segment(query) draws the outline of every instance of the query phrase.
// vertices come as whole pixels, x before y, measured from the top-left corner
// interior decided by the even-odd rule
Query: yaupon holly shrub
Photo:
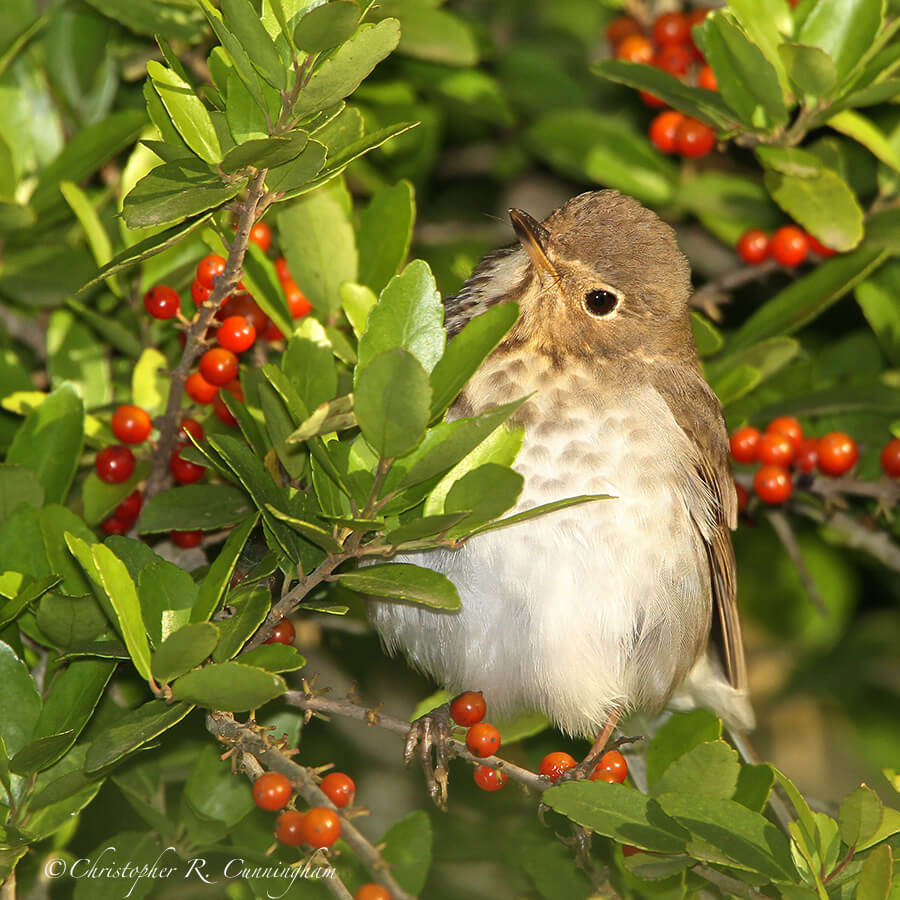
[[[375,5],[347,0],[87,0],[11,0],[0,12],[0,615],[0,897],[124,897],[123,876],[77,877],[111,848],[119,865],[170,864],[176,875],[139,878],[129,896],[205,895],[251,897],[659,897],[888,898],[900,891],[896,681],[900,390],[900,55],[898,7],[883,0],[732,0],[720,9],[574,0],[383,0]],[[401,764],[406,721],[450,699],[383,654],[366,621],[365,594],[450,609],[460,605],[455,585],[433,571],[390,561],[399,549],[448,547],[502,524],[521,487],[512,468],[523,432],[506,424],[517,404],[448,423],[444,415],[467,380],[515,321],[514,307],[497,306],[447,343],[440,299],[456,290],[483,253],[511,239],[502,215],[513,204],[541,216],[575,193],[599,185],[630,193],[674,223],[695,272],[692,324],[708,379],[725,407],[743,513],[735,541],[754,704],[760,724],[753,743],[772,764],[739,757],[713,715],[700,711],[622,727],[640,739],[610,750],[588,781],[540,777],[541,759],[582,759],[588,746],[556,734],[539,715],[494,724],[491,710],[457,703],[456,721],[473,731],[453,731],[448,814],[429,809],[421,772]]]

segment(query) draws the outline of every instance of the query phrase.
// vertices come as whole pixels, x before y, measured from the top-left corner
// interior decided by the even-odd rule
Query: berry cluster
[[[618,16],[607,27],[606,36],[616,57],[622,60],[653,65],[684,81],[712,91],[717,90],[716,76],[711,67],[705,64],[701,53],[692,39],[691,28],[704,20],[710,10],[703,8],[687,13],[669,12],[659,15],[654,22],[650,34],[645,34],[639,23],[629,16]],[[650,141],[662,152],[692,158],[699,158],[709,153],[716,144],[716,132],[705,123],[674,110],[667,110],[656,117],[651,123],[649,130]],[[661,99],[642,90],[639,95],[648,106],[660,108],[667,106]]]
[[[491,724],[482,721],[486,713],[486,703],[481,692],[468,691],[459,695],[450,703],[450,716],[457,725],[468,729],[465,740],[467,748],[473,755],[484,758],[495,754],[499,749],[501,742],[499,730]],[[481,764],[474,770],[474,780],[479,787],[487,791],[496,791],[503,787],[507,779],[501,771]]]
[[[736,246],[738,254],[743,261],[750,265],[760,264],[771,257],[782,266],[795,267],[803,263],[811,252],[822,258],[833,256],[837,252],[823,245],[812,235],[795,225],[786,225],[780,227],[770,236],[760,229],[750,229],[743,233]]]
[[[730,453],[735,462],[747,464],[760,463],[753,480],[754,492],[766,504],[781,504],[790,497],[793,489],[792,469],[796,473],[807,474],[817,471],[827,476],[836,477],[849,473],[859,458],[859,447],[853,437],[841,432],[831,432],[821,437],[806,437],[798,420],[792,417],[784,416],[771,420],[764,433],[752,426],[739,427],[730,437]],[[890,477],[900,477],[900,439],[890,439],[882,451],[881,462],[884,473]],[[737,485],[740,510],[744,508],[749,499],[746,491],[741,485]]]
[[[590,776],[590,780],[598,780],[613,783],[623,783],[627,777],[628,771],[627,763],[623,755],[617,750],[610,750],[604,754]],[[576,766],[576,760],[568,752],[556,751],[548,754],[541,761],[539,768],[539,774],[546,776],[555,782],[560,780],[563,774]]]

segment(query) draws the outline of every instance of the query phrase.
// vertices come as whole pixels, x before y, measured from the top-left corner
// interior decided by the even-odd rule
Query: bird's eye
[[[588,313],[596,317],[601,317],[609,314],[615,309],[619,301],[619,297],[612,291],[605,289],[595,289],[587,292],[584,297],[584,306]]]

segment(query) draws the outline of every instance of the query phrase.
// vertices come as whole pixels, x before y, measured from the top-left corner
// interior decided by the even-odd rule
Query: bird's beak
[[[545,228],[526,212],[513,208],[508,210],[509,217],[516,235],[538,271],[548,273],[553,279],[558,281],[558,275],[555,268],[548,258],[544,248],[548,241],[549,235]]]

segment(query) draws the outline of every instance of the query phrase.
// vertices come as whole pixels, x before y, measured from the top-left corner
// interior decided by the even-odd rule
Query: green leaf
[[[288,445],[297,444],[307,442],[318,436],[355,427],[357,422],[354,410],[354,398],[352,394],[347,394],[322,404],[285,439]]]
[[[9,770],[16,774],[28,777],[49,767],[63,756],[67,749],[75,742],[75,735],[73,731],[69,730],[64,732],[32,740],[15,755],[10,761]]]
[[[327,154],[327,148],[317,140],[310,140],[303,151],[291,161],[269,169],[266,179],[266,186],[272,191],[290,197],[296,196],[311,188],[318,174],[322,170]]]
[[[856,286],[855,295],[857,302],[861,308],[887,359],[895,366],[900,366],[900,308],[896,301],[900,287],[900,262],[890,260],[868,278]]]
[[[732,800],[700,795],[693,793],[668,793],[657,798],[663,810],[691,832],[693,836],[715,850],[712,854],[695,840],[689,847],[693,855],[715,862],[729,862],[741,868],[760,872],[772,879],[794,882],[799,880],[791,858],[789,842],[783,833],[763,816]]]
[[[95,471],[90,471],[82,484],[82,492],[83,514],[85,522],[92,526],[97,524],[114,510],[116,506],[138,487],[139,483],[146,479],[149,471],[149,463],[142,461],[137,464],[131,477],[124,482],[116,484],[109,484],[100,480]]]
[[[720,331],[704,316],[692,309],[691,314],[691,321],[692,331],[698,352],[702,357],[714,354],[724,345],[724,338]]]
[[[307,660],[293,647],[278,643],[260,646],[241,655],[240,660],[242,664],[254,666],[273,672],[295,671],[303,667]]]
[[[261,21],[258,13],[248,0],[222,0],[221,5],[225,25],[241,44],[250,58],[254,66],[274,88],[283,89],[287,87],[287,71],[280,58],[273,42]]]
[[[670,764],[653,786],[652,796],[673,792],[730,799],[735,792],[740,768],[737,752],[722,740],[699,743]]]
[[[394,349],[377,355],[358,375],[354,404],[357,421],[364,436],[378,454],[385,458],[401,457],[413,450],[423,439],[428,421],[431,399],[431,389],[426,371],[412,354],[402,349]]]
[[[123,206],[123,217],[129,228],[140,228],[161,225],[179,221],[220,206],[238,194],[246,186],[246,177],[227,182],[200,163],[166,163],[157,167],[139,181],[126,197]]]
[[[878,159],[896,171],[900,171],[900,155],[885,135],[870,119],[850,110],[845,110],[830,117],[826,124],[833,129],[850,137],[864,146]]]
[[[317,524],[301,520],[278,509],[271,504],[267,504],[267,510],[278,519],[288,524],[308,540],[330,553],[338,553],[342,552],[342,546],[332,535],[331,531]]]
[[[161,683],[169,682],[182,675],[199,665],[211,654],[219,639],[219,631],[215,624],[207,622],[196,622],[184,626],[171,633],[153,654],[151,661],[151,669],[154,676]]]
[[[307,409],[315,410],[322,404],[335,398],[338,388],[338,375],[330,343],[320,322],[312,317],[306,317],[289,342],[281,361],[282,370],[298,393]]]
[[[775,777],[771,766],[765,763],[757,765],[741,765],[737,786],[732,799],[757,812],[763,812],[767,805]]]
[[[191,613],[191,622],[203,622],[210,618],[218,607],[228,588],[238,560],[251,532],[258,522],[259,514],[255,513],[234,528],[201,582],[197,598]]]
[[[682,852],[690,835],[684,828],[663,812],[658,802],[622,785],[596,781],[568,782],[543,792],[542,800],[553,809],[575,822],[596,832],[643,849],[665,853]]]
[[[454,610],[459,608],[460,602],[456,588],[448,578],[439,572],[407,563],[385,563],[366,567],[355,571],[340,573],[336,580],[350,590],[382,598],[420,603],[433,608]]]
[[[244,491],[228,484],[195,484],[182,486],[151,497],[143,508],[138,525],[139,533],[144,534],[174,530],[195,530],[211,531],[233,525],[245,519],[252,511],[252,506]]]
[[[881,27],[884,13],[884,0],[819,0],[809,10],[798,31],[796,38],[799,43],[819,47],[832,58],[835,64],[839,80],[843,81],[872,46]]]
[[[71,660],[63,671],[57,676],[45,701],[34,732],[34,738],[40,738],[70,731],[72,745],[92,716],[116,667],[116,663],[105,660],[89,659]]]
[[[3,686],[0,696],[0,738],[5,746],[7,754],[12,757],[29,742],[32,736],[41,711],[41,697],[27,667],[7,644],[0,641],[0,682]]]
[[[728,5],[728,10],[735,18],[752,43],[759,47],[768,62],[775,70],[785,96],[789,96],[789,82],[778,49],[783,41],[782,35],[790,35],[794,29],[792,14],[785,0],[731,0]]]
[[[218,664],[213,664],[191,671],[174,682],[172,686],[173,696],[177,699],[186,700],[208,708],[232,711],[245,711],[257,708],[286,692],[287,686],[280,676],[260,669],[235,662],[225,662]]]
[[[676,170],[670,161],[653,149],[648,139],[629,123],[612,115],[605,115],[589,109],[553,110],[540,117],[526,133],[526,142],[540,158],[565,175],[617,189],[653,206],[665,204],[673,198],[676,180]],[[649,71],[662,75],[667,74],[647,67]]]
[[[410,182],[402,180],[396,184],[384,187],[377,191],[361,214],[358,234],[359,258],[359,281],[379,294],[400,269],[409,251],[415,214],[414,188]],[[337,4],[331,3],[321,9],[330,9]]]
[[[23,465],[35,472],[44,490],[46,502],[64,502],[74,477],[82,450],[84,435],[84,404],[73,385],[64,383],[51,392],[41,404],[30,411],[16,432],[6,456],[6,463]]]
[[[646,762],[648,784],[652,790],[670,765],[692,749],[704,743],[718,740],[722,733],[722,724],[715,715],[705,709],[699,709],[686,713],[673,713],[667,722],[660,728],[647,749]]]
[[[762,380],[762,372],[752,365],[741,364],[730,369],[718,378],[710,378],[710,385],[718,396],[723,407],[732,403],[751,392]]]
[[[837,70],[833,60],[819,48],[795,43],[786,42],[777,47],[790,81],[796,86],[800,93],[816,98],[829,96],[837,81]]]
[[[193,708],[192,703],[176,703],[171,705],[161,700],[152,700],[126,713],[117,721],[100,732],[89,747],[84,764],[85,774],[92,775],[112,765],[177,724],[188,715]]]
[[[393,277],[382,292],[378,302],[369,314],[365,331],[359,341],[357,374],[367,367],[376,356],[396,348],[407,350],[428,373],[433,369],[443,353],[446,334],[443,325],[443,305],[428,264],[421,260],[414,260],[398,275]]]
[[[360,10],[357,4],[351,0],[333,0],[331,2],[312,8],[302,17],[294,30],[294,43],[297,48],[312,53],[324,51],[337,46],[347,40],[356,29],[360,16]]]
[[[751,367],[759,373],[759,381],[765,380],[780,371],[801,353],[801,346],[796,339],[785,337],[768,338],[755,344],[730,352],[722,358],[710,361],[707,365],[707,379],[712,383],[721,379],[729,372],[744,366]]]
[[[0,521],[5,520],[19,504],[28,504],[38,507],[42,506],[44,501],[44,489],[35,471],[23,465],[14,465],[3,462],[0,466]]]
[[[715,92],[686,85],[677,78],[662,70],[652,66],[619,60],[607,59],[598,61],[591,66],[591,71],[617,83],[648,92],[664,101],[669,105],[720,130],[736,127],[735,115]]]
[[[72,298],[68,298],[65,303],[80,319],[114,348],[124,355],[136,358],[140,356],[142,348],[139,338],[130,327],[119,320],[110,318],[104,315]]]
[[[433,832],[428,814],[421,810],[415,810],[393,825],[384,833],[379,844],[383,858],[391,868],[391,873],[401,887],[413,894],[420,894],[424,889],[432,858]]]
[[[257,630],[265,620],[271,606],[272,599],[269,590],[261,586],[253,586],[233,593],[229,598],[229,605],[233,611],[230,617],[222,619],[218,622],[220,638],[213,654],[213,660],[217,663],[224,662],[234,657],[245,643]]]
[[[357,281],[357,254],[354,233],[347,211],[336,192],[327,188],[312,192],[280,209],[277,215],[278,230],[289,269],[298,285],[320,313],[326,316],[340,307],[339,287],[343,281]]]
[[[142,616],[137,590],[125,565],[108,547],[98,544],[92,545],[67,532],[65,542],[92,580],[96,583],[108,600],[135,667],[143,679],[150,680],[149,660],[150,652]]]
[[[859,851],[865,850],[887,839],[900,832],[900,811],[890,807],[884,807],[883,817],[882,822],[876,833],[859,845],[857,849]]]
[[[30,582],[5,603],[0,603],[0,630],[18,617],[20,613],[59,583],[60,579],[58,575],[53,574],[37,580]]]
[[[207,745],[200,751],[185,785],[184,796],[194,810],[205,819],[223,822],[230,827],[237,825],[255,806],[250,786],[246,779],[235,778],[230,763],[220,759],[217,747]]]
[[[81,294],[108,277],[131,267],[173,246],[194,231],[206,224],[213,214],[207,213],[196,218],[180,223],[129,246],[117,254],[88,281],[79,288],[76,293]]]
[[[204,105],[191,86],[178,73],[151,59],[147,64],[148,74],[173,123],[185,142],[201,159],[210,164],[216,164],[222,161],[223,154],[216,131],[209,113]]]
[[[856,900],[886,900],[892,891],[893,861],[891,847],[885,843],[872,850],[866,857],[863,863],[855,896]]]
[[[309,138],[307,131],[297,129],[283,134],[243,142],[232,148],[225,154],[221,166],[223,172],[234,173],[250,165],[258,169],[272,168],[286,164],[295,159],[307,146]]]
[[[304,117],[329,107],[353,93],[366,76],[386,57],[395,49],[400,39],[400,25],[397,20],[388,18],[376,24],[363,24],[350,39],[343,43],[334,55],[328,58],[315,69],[312,76],[301,92],[293,110],[295,116]]]
[[[385,542],[394,546],[443,534],[468,516],[468,510],[451,514],[428,516],[414,519],[385,534]]]
[[[478,62],[479,56],[478,43],[469,23],[449,11],[436,8],[436,3],[422,3],[417,0],[392,0],[378,8],[381,14],[395,15],[401,22],[401,38],[397,51],[411,57],[449,66],[465,66],[474,67]]]
[[[42,597],[37,613],[37,624],[45,636],[59,646],[67,649],[83,642],[90,642],[107,632],[110,627],[106,616],[93,596],[69,597],[52,593]]]
[[[488,463],[473,470],[455,482],[448,492],[444,502],[444,513],[466,511],[470,513],[462,522],[451,530],[452,535],[464,534],[487,522],[497,518],[513,506],[521,493],[524,482],[523,476],[511,469],[492,463]]]
[[[52,387],[67,382],[75,386],[89,410],[109,404],[112,400],[112,385],[108,351],[97,339],[91,330],[68,309],[56,309],[51,315],[46,334],[46,344],[49,357],[47,367]]]
[[[866,842],[878,831],[884,816],[884,808],[877,794],[866,785],[862,785],[842,801],[839,813],[840,835],[844,843],[851,847],[855,847]]]
[[[734,22],[727,14],[716,12],[707,16],[703,26],[704,54],[715,72],[719,93],[724,101],[746,126],[755,131],[770,132],[785,125],[788,119],[777,71],[766,59],[763,53]]]
[[[550,502],[536,506],[522,512],[481,525],[468,531],[466,537],[509,526],[577,505],[593,502],[599,500],[618,499],[610,495],[599,494],[595,495],[579,495]]]
[[[369,312],[377,302],[377,297],[370,288],[363,285],[345,281],[340,288],[340,295],[342,308],[357,338],[363,333]]]
[[[62,181],[59,186],[64,198],[81,224],[97,265],[102,266],[109,262],[112,255],[112,248],[110,239],[93,205],[85,192],[71,181]],[[110,284],[115,293],[121,295],[116,285]]]
[[[753,313],[734,334],[730,342],[730,348],[742,347],[776,335],[793,333],[814,319],[871,274],[886,258],[887,252],[877,247],[863,246],[853,252],[829,259],[815,268],[811,273],[789,285]]]

